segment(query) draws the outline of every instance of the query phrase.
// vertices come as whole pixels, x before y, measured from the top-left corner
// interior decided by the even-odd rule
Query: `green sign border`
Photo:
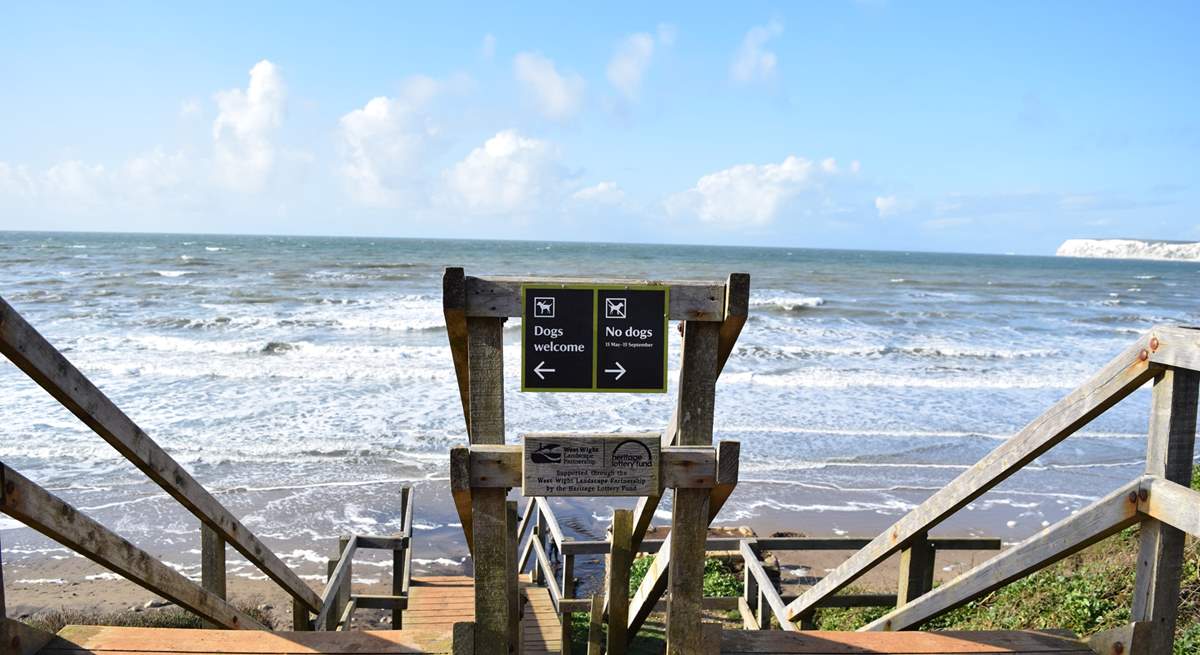
[[[669,380],[668,372],[669,338],[670,287],[665,285],[621,284],[558,284],[531,283],[521,285],[520,296],[522,327],[520,347],[521,353],[521,392],[586,393],[667,393]],[[526,351],[524,342],[526,331],[526,289],[559,290],[589,290],[593,292],[592,357],[592,388],[531,388],[526,386]],[[663,387],[654,389],[598,388],[598,353],[599,291],[663,291],[663,336],[664,342],[662,366],[663,370]]]

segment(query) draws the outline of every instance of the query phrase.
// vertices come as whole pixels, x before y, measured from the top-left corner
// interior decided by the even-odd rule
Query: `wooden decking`
[[[449,633],[454,623],[474,621],[474,601],[473,580],[468,577],[443,577],[414,578],[409,590],[408,609],[403,612],[403,629],[438,630]],[[520,584],[525,602],[522,623],[522,632],[524,640],[524,652],[528,655],[543,655],[561,652],[560,623],[545,587],[527,585],[526,576],[521,576]]]
[[[1096,655],[1084,643],[1067,634],[1027,631],[931,632],[834,632],[810,631],[798,632],[737,630],[722,632],[721,655],[864,655],[868,654],[917,655],[975,655],[988,654],[1031,655]]]
[[[451,653],[453,624],[474,620],[474,596],[472,579],[465,577],[414,578],[402,630],[337,632],[268,632],[260,631],[129,628],[97,626],[67,626],[42,649],[37,655],[382,655]],[[999,632],[804,632],[730,630],[722,631],[720,653],[731,655],[996,655],[1095,655],[1083,642],[1064,632],[1011,631]],[[561,626],[546,588],[529,585],[523,577],[521,582],[524,610],[522,629],[525,655],[547,655],[560,653]]]
[[[66,626],[38,655],[295,655],[322,654],[389,655],[424,653],[435,654],[452,653],[450,632],[417,630],[345,632],[269,632],[253,630],[210,630],[108,627],[104,626]]]

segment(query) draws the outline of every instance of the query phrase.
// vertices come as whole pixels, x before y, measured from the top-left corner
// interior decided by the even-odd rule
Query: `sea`
[[[441,308],[441,278],[445,266],[463,266],[470,275],[543,275],[722,280],[733,271],[752,275],[750,316],[716,388],[715,439],[741,441],[740,483],[716,523],[815,536],[873,537],[1012,435],[1157,323],[1194,324],[1200,317],[1200,263],[906,252],[587,243],[303,237],[0,232],[0,295],[290,565],[317,581],[341,533],[388,534],[400,529],[400,488],[414,487],[416,572],[463,568],[467,551],[448,490],[448,450],[467,439]],[[198,574],[198,521],[7,360],[0,367],[0,460],[193,578]],[[1150,393],[1144,388],[938,527],[934,535],[995,537],[1013,543],[1072,513],[1141,473]],[[662,430],[670,416],[678,379],[680,336],[671,329],[668,394],[522,393],[519,384],[521,320],[513,318],[504,329],[505,414],[510,444],[526,432]],[[558,520],[570,537],[602,538],[614,508],[632,506],[628,498],[582,498],[554,500]],[[0,516],[5,564],[70,556],[61,547],[8,517]],[[262,574],[231,551],[230,575],[259,579]],[[656,519],[670,521],[670,502],[663,502]]]

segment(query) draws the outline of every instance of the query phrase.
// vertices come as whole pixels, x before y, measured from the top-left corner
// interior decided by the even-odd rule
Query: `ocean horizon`
[[[750,317],[717,387],[715,438],[742,442],[741,481],[716,524],[821,535],[873,536],[1049,407],[1155,323],[1196,323],[1198,263],[977,254],[651,244],[295,236],[0,232],[0,294],[289,564],[318,575],[332,542],[343,532],[387,533],[397,530],[399,487],[412,484],[416,492],[417,571],[462,565],[467,552],[447,488],[448,448],[465,442],[465,428],[440,308],[443,267],[464,266],[471,275],[553,275],[722,280],[733,271],[751,274]],[[6,427],[0,459],[112,529],[198,576],[197,521],[5,359],[0,364],[0,419]],[[1019,540],[1102,496],[1142,471],[1149,400],[1144,388],[939,527],[937,534]],[[671,329],[668,394],[540,394],[519,392],[520,320],[510,319],[504,333],[507,441],[531,431],[662,430],[669,418],[677,382],[680,337]],[[620,499],[559,499],[554,504],[569,535],[599,539]],[[7,563],[44,561],[64,550],[15,521],[0,516]],[[256,576],[254,567],[233,564],[230,575]]]

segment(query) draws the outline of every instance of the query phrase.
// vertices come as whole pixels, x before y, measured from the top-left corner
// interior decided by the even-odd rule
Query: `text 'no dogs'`
[[[522,391],[593,391],[666,392],[667,336],[669,289],[659,286],[562,285],[550,287],[522,286]]]

